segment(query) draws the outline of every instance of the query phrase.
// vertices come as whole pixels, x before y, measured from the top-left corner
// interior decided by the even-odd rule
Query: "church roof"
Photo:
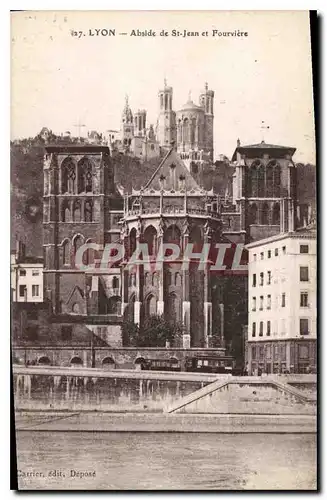
[[[203,109],[199,106],[194,103],[190,98],[186,103],[182,106],[181,111],[184,110],[190,110],[192,109],[200,111],[200,110],[203,111]]]
[[[296,148],[288,146],[276,145],[272,144],[268,144],[263,141],[261,143],[241,146],[241,145],[236,148],[231,161],[234,161],[238,158],[236,157],[237,153],[243,154],[250,157],[254,157],[257,156],[259,151],[262,153],[266,152],[272,156],[277,157],[281,157],[287,154],[291,156],[296,152]]]
[[[157,191],[161,190],[162,186],[166,191],[176,190],[180,190],[181,181],[183,181],[187,190],[195,189],[200,191],[201,189],[186,167],[182,160],[172,147],[167,153],[149,180],[144,187],[144,189],[153,189]]]

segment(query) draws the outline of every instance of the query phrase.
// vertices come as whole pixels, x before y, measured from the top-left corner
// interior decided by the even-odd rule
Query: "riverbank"
[[[316,415],[278,415],[224,414],[178,414],[150,413],[122,413],[85,411],[81,412],[35,411],[18,411],[15,416],[16,431],[23,432],[27,431],[86,432],[138,432],[215,433],[307,433],[311,434],[316,433]]]

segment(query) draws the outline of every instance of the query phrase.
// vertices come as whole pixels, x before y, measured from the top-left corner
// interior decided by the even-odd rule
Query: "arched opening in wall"
[[[86,265],[90,265],[94,263],[95,253],[95,252],[92,248],[88,248],[88,249],[84,251],[83,258],[83,264]],[[87,241],[86,239],[86,244],[88,243],[92,243],[92,239],[88,239]]]
[[[84,192],[88,193],[93,191],[93,167],[91,161],[87,158],[82,158],[78,163],[78,193]]]
[[[273,188],[274,194],[273,192],[274,197],[280,197],[281,189],[281,168],[279,164],[276,164],[274,168],[274,177]]]
[[[71,222],[70,205],[68,200],[64,200],[62,204],[61,211],[61,218],[62,222]]]
[[[144,275],[144,282],[145,286],[147,286],[151,285],[151,276],[149,272],[145,272]]]
[[[192,145],[194,144],[195,140],[195,132],[196,122],[194,118],[192,118],[190,122],[190,141]]]
[[[76,165],[72,158],[67,157],[62,163],[61,168],[61,193],[63,194],[67,193],[74,194],[76,190]]]
[[[80,200],[75,200],[73,206],[73,221],[76,222],[80,222],[81,220],[81,204]]]
[[[152,294],[149,294],[145,301],[145,313],[147,318],[148,318],[157,314],[157,301],[156,297]]]
[[[269,162],[266,168],[266,196],[268,197],[272,197],[273,195],[273,189],[274,175],[273,170],[274,166],[274,162]]]
[[[84,238],[80,235],[78,235],[73,238],[74,257],[74,259],[76,259],[76,255],[77,251],[84,243]]]
[[[185,143],[189,143],[190,138],[189,135],[189,122],[188,118],[185,118],[183,122],[183,142]]]
[[[273,225],[279,225],[280,223],[280,205],[279,203],[275,203],[273,207],[272,222]]]
[[[203,234],[201,228],[195,225],[191,227],[189,234],[189,243],[193,243],[193,253],[196,252],[201,252],[201,251],[203,244]]]
[[[263,165],[260,165],[258,169],[258,196],[260,197],[264,197],[265,195],[265,169]]]
[[[261,216],[261,224],[264,225],[268,225],[269,223],[269,207],[267,203],[264,203],[262,207]]]
[[[174,224],[170,226],[164,231],[164,234],[163,239],[165,243],[173,243],[179,246],[180,248],[181,238],[181,232],[179,228],[176,224]],[[167,251],[166,255],[167,257],[169,253]]]
[[[258,208],[256,204],[254,203],[249,206],[249,216],[248,221],[249,219],[249,225],[256,224],[258,224]]]
[[[71,249],[70,242],[69,240],[65,240],[62,245],[62,263],[65,267],[66,266],[70,265]]]
[[[87,200],[85,201],[84,210],[84,218],[85,222],[92,222],[93,220],[93,205],[92,200]]]
[[[252,163],[249,173],[249,196],[252,197],[257,197],[258,195],[258,170],[260,165],[260,161],[256,161]]]
[[[38,359],[37,364],[40,365],[51,365],[51,361],[50,361],[49,357],[45,356],[42,356]]]
[[[83,363],[82,359],[78,356],[74,356],[70,361],[71,366],[82,366],[83,364]]]
[[[115,369],[115,362],[112,357],[105,357],[102,361],[102,368],[105,370],[110,370]]]
[[[119,296],[113,296],[109,298],[108,305],[108,314],[112,314],[119,315],[121,314],[121,297]]]
[[[75,314],[81,314],[81,308],[79,303],[77,302],[76,302],[72,304],[72,313]]]
[[[149,256],[153,256],[157,253],[156,252],[157,232],[155,228],[151,225],[149,226],[148,226],[144,232],[144,243],[148,245],[147,246]]]
[[[131,257],[134,253],[136,249],[136,229],[134,228],[130,230],[129,237],[129,257]]]

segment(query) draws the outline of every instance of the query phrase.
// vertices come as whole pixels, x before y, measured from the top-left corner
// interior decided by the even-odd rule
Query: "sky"
[[[238,137],[243,145],[264,142],[296,147],[295,161],[315,163],[314,120],[309,21],[308,13],[304,11],[278,11],[233,12],[223,11],[162,12],[56,11],[11,12],[11,139],[36,136],[45,125],[57,134],[67,131],[78,136],[77,123],[85,124],[81,134],[93,129],[100,132],[120,128],[121,115],[127,93],[132,110],[147,109],[147,125],[156,122],[158,114],[158,90],[163,87],[165,77],[173,90],[173,108],[177,111],[188,99],[189,91],[196,105],[205,83],[215,92],[214,109],[214,142],[215,158],[222,154],[232,157]],[[248,32],[248,36],[212,37],[212,30]],[[116,36],[89,36],[97,29],[116,29]],[[151,30],[158,36],[139,37],[131,36],[131,30]],[[200,36],[172,37],[173,29],[180,31],[198,32]],[[71,35],[72,31],[84,33],[81,37]],[[162,30],[168,31],[169,36],[159,36]]]

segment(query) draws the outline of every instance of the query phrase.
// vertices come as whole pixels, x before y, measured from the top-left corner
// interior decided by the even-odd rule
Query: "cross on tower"
[[[75,125],[73,126],[78,128],[78,138],[80,141],[81,135],[81,128],[85,127],[86,125],[81,123],[81,122],[80,118],[77,124],[73,124]]]

